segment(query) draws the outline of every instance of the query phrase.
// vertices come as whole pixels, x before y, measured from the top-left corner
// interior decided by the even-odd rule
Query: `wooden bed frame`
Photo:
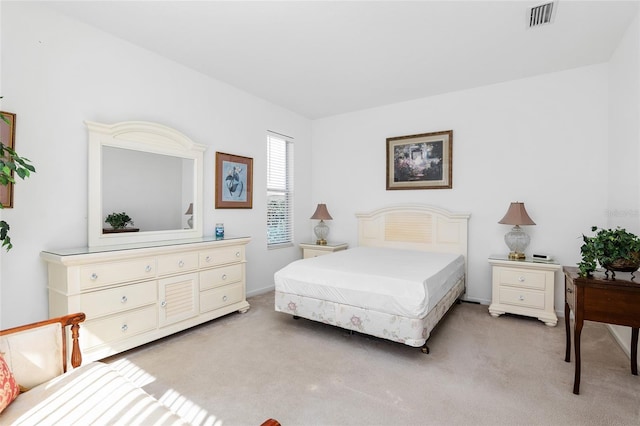
[[[357,306],[343,305],[328,301],[276,291],[275,300],[276,311],[288,313],[298,317],[302,317],[398,342],[415,347],[422,347],[422,352],[429,353],[426,342],[435,326],[451,307],[465,293],[465,279],[467,274],[468,222],[470,214],[464,213],[454,213],[433,206],[413,205],[397,205],[378,209],[368,213],[358,213],[358,242],[359,246],[406,249],[445,253],[462,254],[465,259],[465,275],[436,305],[424,318],[417,319],[371,311]],[[363,316],[380,321],[387,321],[403,332],[392,331],[387,327],[363,330],[360,321],[352,321]]]

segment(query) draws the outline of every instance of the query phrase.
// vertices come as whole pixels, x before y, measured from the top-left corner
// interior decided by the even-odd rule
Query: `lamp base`
[[[509,259],[512,260],[524,260],[526,256],[525,255],[524,253],[516,252],[510,252],[508,256]]]
[[[329,227],[325,224],[323,220],[319,220],[321,221],[314,228],[314,232],[316,236],[317,239],[316,244],[319,245],[327,245],[327,241],[326,239],[328,235],[329,231]]]

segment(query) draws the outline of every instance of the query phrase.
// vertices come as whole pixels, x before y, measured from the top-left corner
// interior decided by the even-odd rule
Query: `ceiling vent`
[[[529,28],[537,27],[543,25],[551,23],[553,21],[555,5],[555,2],[551,2],[530,8],[529,13]]]

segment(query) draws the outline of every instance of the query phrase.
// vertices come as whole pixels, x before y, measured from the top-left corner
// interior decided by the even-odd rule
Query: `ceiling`
[[[144,1],[48,1],[46,5],[60,12],[306,117],[313,119],[460,90],[608,61],[636,13],[638,1],[581,1],[561,0],[556,2],[554,22],[535,28],[528,28],[528,8],[546,2],[540,1]]]

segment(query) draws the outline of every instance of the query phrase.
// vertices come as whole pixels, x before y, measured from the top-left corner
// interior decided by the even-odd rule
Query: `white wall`
[[[610,146],[608,196],[608,216],[607,227],[620,226],[636,234],[640,234],[640,172],[638,168],[640,161],[640,34],[639,13],[629,27],[609,63],[609,140]],[[612,326],[612,331],[625,351],[630,354],[630,327]]]
[[[507,253],[503,238],[509,227],[498,223],[512,201],[523,201],[536,226],[526,227],[532,240],[528,253],[539,252],[552,254],[562,265],[575,265],[579,260],[580,235],[593,225],[606,224],[607,163],[608,149],[607,106],[607,65],[598,65],[442,95],[313,121],[313,154],[315,167],[312,175],[314,202],[324,201],[334,219],[331,223],[331,239],[357,244],[355,213],[391,204],[415,202],[431,204],[455,211],[470,212],[467,299],[489,304],[491,297],[491,274],[487,259],[492,253]],[[453,189],[385,191],[386,138],[453,129]],[[556,311],[563,311],[562,277],[557,274]]]
[[[265,230],[266,212],[266,130],[272,130],[295,137],[297,206],[305,207],[295,211],[297,227],[308,227],[310,199],[310,121],[304,118],[85,25],[78,23],[31,2],[2,2],[1,25],[3,110],[17,113],[16,149],[20,154],[32,160],[38,172],[26,182],[19,182],[15,189],[14,209],[2,211],[0,216],[10,224],[14,248],[8,253],[1,253],[0,298],[0,329],[48,317],[46,265],[38,256],[42,249],[81,247],[87,245],[87,134],[83,120],[107,123],[134,120],[157,122],[177,129],[196,142],[210,146],[205,153],[205,194],[204,226],[206,235],[213,235],[215,222],[224,222],[226,235],[249,236],[253,238],[247,249],[247,285],[249,295],[273,286],[273,272],[300,255],[297,247],[267,251]],[[253,210],[214,210],[214,171],[216,151],[252,157],[254,161],[254,181]]]

